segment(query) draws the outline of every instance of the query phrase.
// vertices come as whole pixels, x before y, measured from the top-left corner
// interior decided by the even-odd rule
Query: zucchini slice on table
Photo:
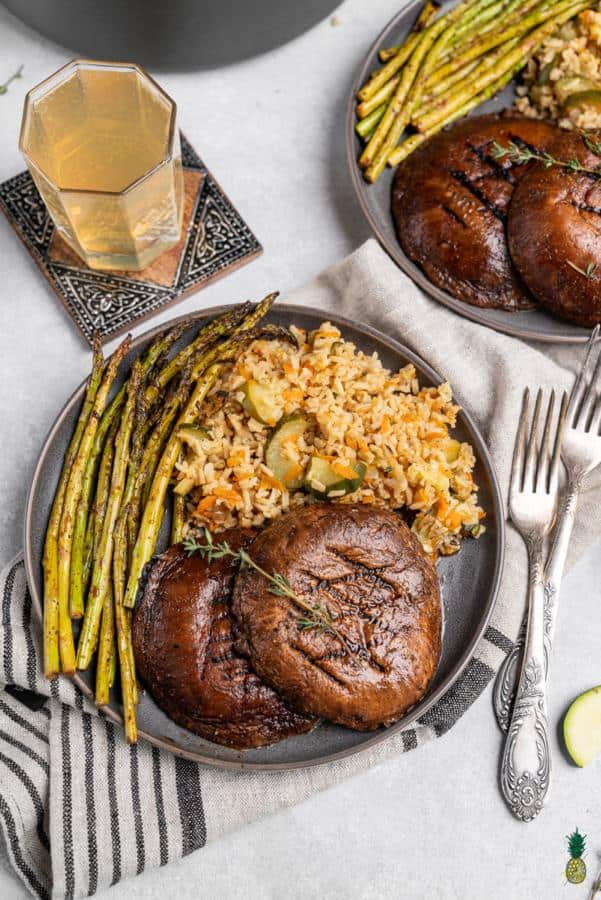
[[[308,418],[299,412],[279,421],[267,441],[265,448],[265,462],[274,475],[288,491],[297,490],[303,486],[304,472],[301,466],[289,458],[285,451],[286,442],[296,440],[306,432],[309,426]]]
[[[306,488],[319,497],[342,496],[355,492],[361,485],[365,477],[366,467],[364,463],[360,461],[342,464],[338,466],[319,456],[312,456],[306,471],[304,483]],[[340,473],[341,468],[349,471],[345,473]]]

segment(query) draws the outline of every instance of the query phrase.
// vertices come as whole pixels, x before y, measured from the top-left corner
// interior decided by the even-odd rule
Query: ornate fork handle
[[[551,550],[545,571],[544,592],[544,614],[545,674],[547,676],[557,613],[559,592],[576,512],[583,475],[575,472],[569,479],[559,512]],[[503,662],[498,672],[493,691],[493,705],[498,725],[506,733],[508,729],[516,691],[520,663],[524,646],[526,616],[515,644]]]
[[[549,733],[547,715],[545,657],[545,599],[544,595],[542,538],[531,536],[528,542],[529,550],[529,588],[528,617],[523,658],[515,702],[505,744],[501,767],[501,789],[508,804],[515,816],[522,821],[531,821],[541,810],[549,788],[551,767],[549,747]]]

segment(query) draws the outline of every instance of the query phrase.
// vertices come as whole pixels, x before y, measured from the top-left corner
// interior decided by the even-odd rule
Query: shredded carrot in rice
[[[227,459],[227,465],[232,468],[244,462],[246,458],[246,454],[244,449],[239,449],[231,454]]]
[[[353,479],[357,477],[357,471],[350,466],[342,462],[338,461],[331,462],[331,467],[335,473],[343,478],[349,479]]]
[[[450,432],[458,412],[448,384],[422,388],[411,363],[395,374],[384,367],[376,354],[363,354],[329,322],[310,334],[292,325],[298,348],[283,342],[256,341],[243,351],[234,365],[225,367],[210,394],[220,402],[208,403],[199,410],[198,425],[211,430],[211,441],[190,443],[176,470],[194,486],[188,495],[189,511],[216,531],[237,526],[259,526],[289,510],[315,501],[310,492],[285,487],[301,483],[312,458],[320,458],[330,465],[335,480],[359,483],[355,491],[340,490],[333,502],[368,503],[397,510],[413,508],[411,527],[427,553],[434,556],[456,552],[459,546],[457,535],[483,518],[472,474],[475,461],[472,448],[466,442],[459,443]],[[242,386],[250,379],[270,386],[281,416],[301,415],[307,418],[306,429],[278,439],[278,477],[266,466],[266,450],[272,429],[251,417],[239,403]],[[365,477],[361,481],[358,461],[366,465]]]
[[[439,495],[435,505],[436,512],[436,516],[439,520],[443,521],[449,509],[449,504],[447,500],[443,495]]]
[[[265,472],[261,472],[260,488],[274,488],[280,491],[284,491],[284,487],[281,481],[275,477]]]
[[[217,497],[213,495],[208,495],[203,497],[196,507],[195,512],[199,514],[205,513],[211,510],[215,505],[217,501]]]
[[[300,403],[303,398],[303,391],[299,388],[290,388],[283,391],[282,395],[284,400],[289,403]]]
[[[241,502],[242,498],[240,494],[236,491],[234,489],[223,486],[216,486],[214,490],[214,494],[217,498],[222,499],[233,505],[234,504]]]
[[[301,475],[303,471],[303,467],[298,463],[294,463],[286,470],[285,479],[287,481],[292,481],[297,479]]]
[[[449,528],[453,530],[458,529],[462,522],[462,517],[460,511],[454,510],[449,512],[445,519],[445,522]]]

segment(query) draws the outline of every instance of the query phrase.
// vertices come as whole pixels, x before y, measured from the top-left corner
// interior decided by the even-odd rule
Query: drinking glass
[[[62,238],[92,270],[141,270],[180,240],[183,205],[183,180],[179,134],[176,124],[176,105],[150,76],[137,65],[75,59],[34,88],[26,95],[19,145],[34,181]]]

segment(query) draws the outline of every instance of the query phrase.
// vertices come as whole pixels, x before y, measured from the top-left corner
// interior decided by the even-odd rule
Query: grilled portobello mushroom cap
[[[425,694],[436,669],[441,649],[441,611],[438,581],[434,567],[407,526],[395,513],[360,504],[333,504],[325,502],[302,507],[281,516],[256,536],[248,551],[255,562],[269,573],[278,573],[287,578],[295,594],[330,614],[333,628],[311,627],[311,616],[287,597],[274,594],[266,578],[248,567],[238,572],[231,605],[240,630],[239,652],[246,653],[259,676],[301,713],[319,715],[336,723],[362,731],[393,723]]]
[[[528,288],[540,304],[557,316],[585,327],[592,327],[601,321],[601,178],[591,174],[534,164],[517,187],[510,208],[508,224],[509,247],[513,261]],[[563,160],[576,159],[584,167],[594,169],[601,167],[601,159],[588,149],[581,135],[563,132],[552,148],[553,156]],[[592,139],[599,140],[599,136],[591,135]]]
[[[294,712],[254,673],[248,659],[239,655],[234,648],[233,624],[230,607],[231,592],[238,566],[231,558],[216,559],[210,562],[196,554],[189,556],[178,543],[154,560],[133,618],[133,642],[138,675],[160,708],[179,725],[213,742],[240,749],[266,746],[293,735],[310,731],[318,720]],[[249,530],[234,529],[219,535],[235,550],[248,546],[255,533]]]
[[[528,165],[517,165],[506,158],[495,161],[491,152],[494,142],[506,146],[511,142],[541,152],[548,150],[556,139],[559,129],[551,123],[512,116],[482,115],[463,120],[433,137],[398,167],[392,186],[392,213],[399,241],[406,255],[419,265],[432,283],[459,299],[476,306],[514,311],[530,308],[535,305],[511,260],[508,248],[506,229],[508,209],[514,190],[528,169]]]

